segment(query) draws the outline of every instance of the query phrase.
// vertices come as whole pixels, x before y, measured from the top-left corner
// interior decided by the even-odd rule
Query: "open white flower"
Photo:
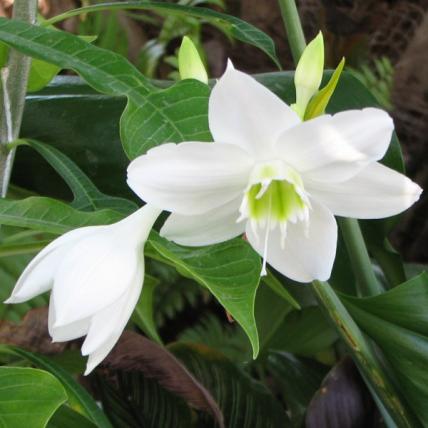
[[[85,374],[91,372],[106,356],[117,342],[133,311],[142,289],[144,274],[143,248],[149,233],[160,212],[151,206],[146,205],[125,219],[113,225],[85,227],[73,230],[56,239],[40,252],[25,269],[6,303],[20,303],[52,289],[49,308],[49,332],[53,340],[59,342],[71,340],[87,335],[82,347],[82,355],[89,355]]]
[[[142,199],[158,207],[172,212],[161,232],[167,238],[181,244],[195,246],[217,243],[232,238],[245,232],[249,242],[269,264],[288,277],[301,282],[329,279],[336,252],[337,226],[333,215],[370,219],[390,216],[405,210],[417,200],[421,192],[420,187],[404,176],[378,163],[387,150],[393,129],[393,121],[386,112],[374,108],[346,111],[332,116],[325,115],[303,123],[295,112],[275,95],[251,77],[230,67],[212,90],[209,102],[209,124],[215,143],[189,142],[162,145],[151,150],[131,163],[128,170],[128,184]]]

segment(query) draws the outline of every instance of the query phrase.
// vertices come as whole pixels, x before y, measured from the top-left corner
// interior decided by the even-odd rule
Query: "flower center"
[[[260,239],[259,230],[264,231],[264,243],[262,275],[266,275],[266,257],[270,232],[279,226],[281,238],[281,246],[284,246],[288,222],[296,223],[298,221],[308,222],[310,203],[299,174],[282,161],[270,161],[256,165],[251,173],[250,182],[245,192],[240,209],[240,217],[238,221],[248,219],[256,239]]]

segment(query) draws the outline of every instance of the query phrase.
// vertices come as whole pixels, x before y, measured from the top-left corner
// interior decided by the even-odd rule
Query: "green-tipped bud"
[[[296,90],[296,103],[293,107],[298,114],[304,119],[306,108],[313,95],[318,91],[322,79],[324,66],[324,44],[322,32],[320,32],[306,47],[298,63],[296,70],[294,79]]]
[[[184,36],[179,51],[178,55],[179,73],[181,79],[195,79],[200,81],[206,84],[208,83],[208,76],[202,60],[197,49],[192,41],[188,36]]]

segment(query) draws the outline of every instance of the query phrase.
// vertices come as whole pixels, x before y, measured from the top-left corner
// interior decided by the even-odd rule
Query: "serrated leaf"
[[[44,428],[55,411],[60,405],[66,401],[67,396],[60,382],[51,374],[41,370],[29,368],[13,367],[0,367],[0,421],[3,426],[9,428],[23,428],[28,427],[31,420],[31,428]]]

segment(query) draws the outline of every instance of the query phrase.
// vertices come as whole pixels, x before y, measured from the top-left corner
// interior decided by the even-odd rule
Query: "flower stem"
[[[24,107],[28,78],[31,62],[31,58],[24,55],[13,49],[10,49],[8,61],[6,66],[2,71],[2,93],[0,105],[0,116],[1,120],[0,129],[0,191],[1,197],[6,196],[9,183],[15,150],[9,150],[7,145],[18,137],[21,124]],[[12,18],[31,23],[35,23],[37,8],[37,0],[15,0],[13,8],[13,14]]]
[[[340,336],[347,346],[367,383],[376,392],[378,397],[385,408],[398,427],[413,427],[415,423],[414,418],[403,405],[396,393],[394,388],[378,361],[372,349],[355,322],[346,309],[328,282],[313,281],[313,289],[321,305],[327,313],[329,317],[333,322]]]
[[[296,5],[295,0],[278,0],[281,11],[281,13],[288,39],[289,44],[293,58],[296,65],[306,46],[305,36],[301,24],[300,19]]]
[[[351,265],[357,280],[359,294],[363,296],[370,296],[380,294],[383,290],[374,273],[371,262],[358,221],[359,220],[347,218],[338,218],[338,221],[347,250],[350,257]]]

